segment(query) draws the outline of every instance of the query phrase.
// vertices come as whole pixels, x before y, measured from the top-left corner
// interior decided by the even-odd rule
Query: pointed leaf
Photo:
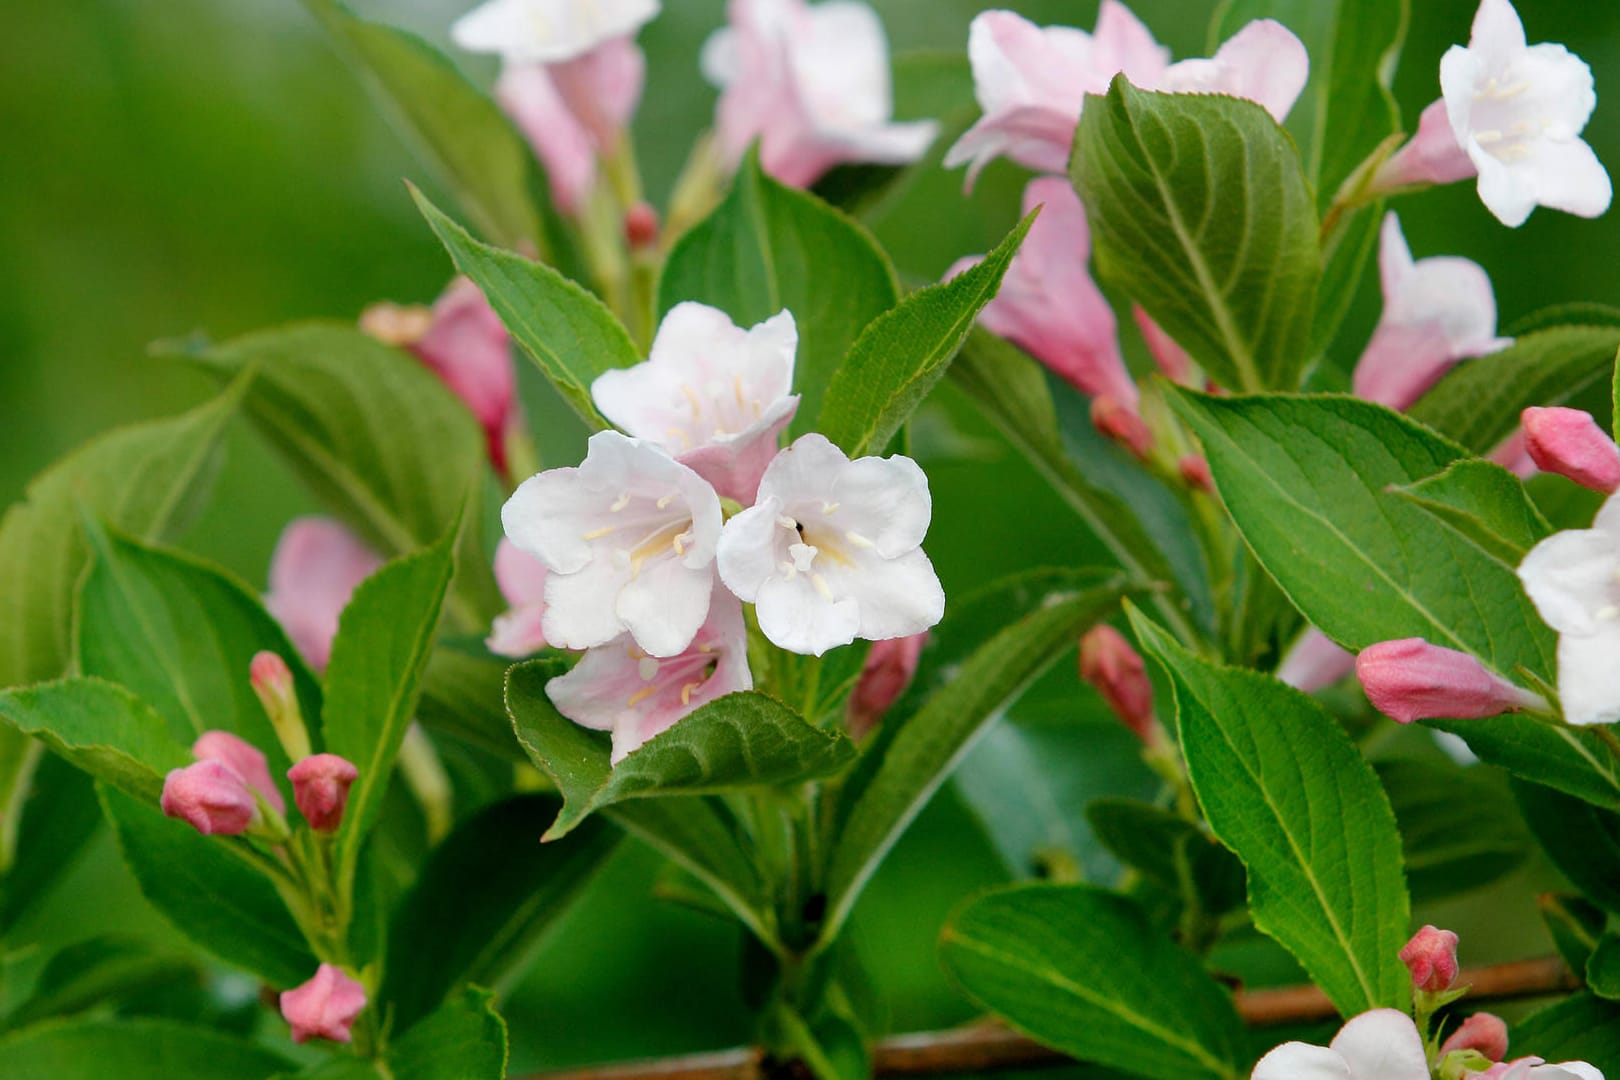
[[[165,720],[123,687],[94,678],[74,678],[0,693],[0,717],[24,733],[40,738],[49,748],[84,771],[141,801],[157,805],[166,772],[190,764],[193,760],[185,745],[174,738]]]
[[[448,1001],[393,1044],[388,1053],[388,1072],[394,1080],[500,1080],[505,1076],[507,1059],[507,1027],[494,1008],[494,995],[477,989],[470,989]]]
[[[1547,787],[1515,779],[1513,789],[1526,823],[1550,859],[1589,899],[1613,913],[1620,913],[1620,813],[1595,806]]]
[[[75,866],[88,841],[94,836],[102,818],[91,777],[60,756],[43,752],[43,746],[33,744],[40,760],[29,776],[29,790],[16,826],[18,834],[12,863],[0,880],[0,935],[4,935],[41,899],[50,895],[51,886]],[[11,727],[0,728],[27,743],[27,737]]]
[[[103,935],[71,944],[54,953],[41,971],[31,995],[7,1019],[7,1026],[23,1027],[48,1018],[73,1015],[109,1003],[133,1000],[178,981],[199,979],[200,973],[194,964],[178,956],[155,953],[138,940]]]
[[[1528,496],[1521,481],[1503,467],[1483,460],[1465,459],[1453,463],[1444,472],[1412,484],[1392,489],[1407,497],[1509,569],[1513,571],[1532,547],[1553,531],[1549,523]]]
[[[1414,903],[1456,896],[1482,887],[1518,871],[1530,854],[1531,839],[1509,799],[1499,776],[1485,777],[1482,770],[1410,759],[1378,761],[1374,767],[1388,795],[1401,830],[1405,867]]]
[[[254,1043],[201,1026],[154,1019],[94,1020],[36,1025],[0,1039],[0,1061],[5,1062],[7,1080],[102,1080],[111,1075],[123,1080],[245,1080],[270,1076],[292,1067],[287,1059]]]

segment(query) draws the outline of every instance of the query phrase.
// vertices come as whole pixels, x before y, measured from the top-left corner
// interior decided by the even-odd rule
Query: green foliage
[[[1603,909],[1590,903],[1581,896],[1569,893],[1546,893],[1537,900],[1545,926],[1559,954],[1572,972],[1585,972],[1590,958],[1603,934],[1608,915]]]
[[[1165,633],[1132,609],[1132,622],[1142,646],[1164,669],[1174,687],[1178,731],[1190,781],[1214,834],[1243,860],[1248,872],[1249,903],[1255,926],[1290,950],[1339,1011],[1347,1017],[1373,1008],[1406,1006],[1411,978],[1397,956],[1408,937],[1409,905],[1396,820],[1377,778],[1338,723],[1308,696],[1256,672],[1211,665],[1173,642]]]
[[[0,878],[0,937],[6,934],[40,899],[49,894],[50,887],[72,868],[85,845],[94,834],[101,819],[90,776],[65,759],[44,751],[20,732],[6,726],[0,733],[12,735],[33,751],[38,763],[24,779],[28,789],[17,820],[17,841],[11,864]]]
[[[670,251],[658,286],[658,307],[661,314],[683,301],[698,301],[722,309],[741,327],[753,326],[785,309],[793,313],[799,336],[794,383],[801,400],[792,433],[812,431],[828,386],[852,345],[873,320],[895,306],[899,293],[892,265],[864,228],[809,194],[781,185],[762,173],[755,153],[748,155],[737,172],[730,193],[710,215],[681,236]]]
[[[1553,529],[1528,495],[1519,479],[1499,465],[1476,459],[1465,459],[1454,462],[1442,473],[1397,489],[1512,572],[1530,549]]]
[[[387,1074],[394,1080],[500,1080],[505,1076],[507,1056],[507,1036],[505,1023],[494,1010],[492,995],[484,991],[470,989],[448,1001],[391,1046],[387,1059]]]
[[[164,773],[191,763],[192,758],[184,746],[173,738],[165,720],[124,688],[95,678],[74,678],[0,693],[0,716],[21,732],[40,738],[47,746],[89,774],[134,797],[155,805],[161,793]]]
[[[195,966],[178,957],[155,953],[138,941],[110,935],[85,939],[56,951],[42,969],[30,997],[3,1020],[6,1027],[19,1028],[52,1018],[71,1016],[108,1004],[137,999],[172,982],[198,978]]]
[[[1620,1000],[1620,935],[1608,934],[1599,940],[1585,967],[1585,975],[1588,988],[1597,996],[1610,1001]]]
[[[1085,812],[1101,843],[1125,864],[1166,890],[1195,897],[1203,914],[1219,915],[1242,906],[1245,898],[1245,873],[1241,862],[1196,825],[1176,813],[1137,800],[1108,798],[1094,800]]]
[[[1308,361],[1315,301],[1321,272],[1314,201],[1293,144],[1262,107],[1252,102],[1214,95],[1173,95],[1138,90],[1120,75],[1103,98],[1092,97],[1081,115],[1071,172],[1088,212],[1100,276],[1139,304],[1222,385],[1241,390],[1296,388]]]
[[[123,1080],[174,1080],[177,1076],[195,1080],[257,1080],[285,1071],[291,1064],[278,1054],[243,1039],[224,1035],[206,1027],[155,1019],[115,1020],[97,1019],[35,1025],[0,1040],[0,1061],[5,1062],[7,1080],[102,1080],[112,1074]]]
[[[1410,759],[1379,761],[1374,766],[1400,826],[1408,884],[1415,903],[1452,897],[1480,888],[1518,871],[1530,854],[1530,838],[1499,782],[1484,778],[1475,771],[1451,765]]]
[[[1514,780],[1513,789],[1526,823],[1551,860],[1589,899],[1613,913],[1620,913],[1620,813],[1601,808],[1542,785]]]
[[[972,901],[957,912],[943,932],[941,948],[945,964],[969,995],[1026,1033],[1077,1058],[1159,1080],[1238,1080],[1247,1062],[1242,1025],[1229,996],[1201,967],[1196,959],[1159,934],[1129,900],[1086,886],[1031,885],[996,891]]]
[[[1510,1043],[1517,1051],[1531,1052],[1550,1061],[1581,1060],[1606,1073],[1620,1070],[1620,1005],[1586,993],[1579,993],[1541,1009],[1522,1020],[1512,1029]]]

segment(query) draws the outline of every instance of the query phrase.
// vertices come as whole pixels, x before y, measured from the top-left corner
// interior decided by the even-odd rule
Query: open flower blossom
[[[1326,1048],[1295,1041],[1287,1042],[1265,1055],[1254,1068],[1250,1080],[1301,1080],[1306,1077],[1339,1080],[1430,1080],[1430,1068],[1422,1038],[1411,1016],[1393,1009],[1378,1009],[1350,1018]]]
[[[218,761],[228,766],[280,814],[285,812],[285,800],[270,774],[266,757],[259,749],[237,736],[228,732],[215,730],[203,733],[193,744],[192,752],[197,761]]]
[[[778,450],[778,436],[794,416],[800,398],[791,393],[798,337],[793,315],[785,310],[746,331],[736,326],[722,310],[687,301],[672,308],[661,323],[647,361],[630,368],[606,371],[591,384],[592,399],[604,416],[629,435],[661,448],[711,483],[719,495],[747,503],[753,502],[759,479]]]
[[[504,536],[497,546],[494,558],[494,573],[497,584],[509,605],[509,610],[495,618],[486,646],[492,653],[512,658],[525,657],[546,646],[543,624],[545,584],[548,572],[544,563],[534,555],[519,548]]]
[[[1103,0],[1094,34],[1063,26],[1040,28],[1010,11],[987,11],[973,19],[968,46],[982,118],[946,153],[946,168],[967,164],[969,186],[988,162],[1002,155],[1039,172],[1065,173],[1085,95],[1105,93],[1116,74],[1122,74],[1136,87],[1162,91],[1222,93],[1257,101],[1281,123],[1305,85],[1310,62],[1298,37],[1273,20],[1251,21],[1225,42],[1212,58],[1169,63],[1169,53],[1125,6],[1114,0]]]
[[[1512,344],[1510,339],[1496,337],[1496,306],[1490,280],[1480,265],[1461,257],[1432,257],[1414,261],[1394,212],[1388,213],[1382,225],[1378,266],[1385,307],[1378,325],[1354,372],[1353,387],[1357,396],[1400,410],[1408,408],[1460,360],[1487,354]]]
[[[279,1001],[280,1011],[290,1026],[293,1041],[300,1044],[315,1039],[322,1039],[343,1043],[350,1043],[352,1026],[367,1003],[364,986],[335,965],[322,963],[313,977],[298,987],[281,993]]]
[[[608,430],[592,436],[582,465],[549,470],[525,480],[502,508],[505,534],[520,548],[538,557],[549,571],[544,588],[543,635],[549,643],[558,648],[583,649],[605,644],[628,631],[641,649],[658,658],[683,652],[706,619],[721,523],[720,501],[707,481],[648,442]]]
[[[496,53],[508,62],[554,64],[578,58],[607,41],[633,35],[660,12],[659,0],[488,0],[462,17],[451,28],[452,39],[468,51]]]
[[[868,4],[839,0],[812,5],[799,0],[729,0],[728,26],[716,32],[704,46],[701,61],[704,76],[722,91],[717,108],[717,128],[722,153],[733,167],[757,139],[763,169],[782,183],[806,188],[833,166],[849,163],[906,164],[921,157],[938,133],[934,120],[894,123],[888,47],[881,20]]]
[[[1518,566],[1518,576],[1542,618],[1559,636],[1557,649],[1559,694],[1565,721],[1578,725],[1620,722],[1620,665],[1613,662],[1620,651],[1620,496],[1611,496],[1599,511],[1591,529],[1562,531],[1538,543]]]
[[[720,538],[717,562],[722,581],[742,600],[755,604],[760,629],[771,642],[789,651],[818,655],[860,637],[874,641],[917,634],[935,625],[944,613],[944,594],[931,563],[920,547],[929,525],[932,505],[926,477],[914,461],[904,456],[849,458],[823,436],[813,433],[802,436],[773,460],[761,480],[755,505],[728,520]]]
[[[986,329],[1014,343],[1087,395],[1110,398],[1135,414],[1139,393],[1124,364],[1119,348],[1116,316],[1089,273],[1090,235],[1084,208],[1067,178],[1044,176],[1028,183],[1023,194],[1023,214],[1043,207],[1006,272],[997,295],[981,312],[978,320]],[[946,274],[953,278],[983,260],[981,255],[958,261]]]
[[[709,604],[707,618],[687,647],[677,655],[661,658],[648,655],[627,635],[588,650],[575,668],[547,682],[546,693],[561,714],[584,727],[612,732],[611,764],[616,764],[649,740],[703,705],[729,693],[753,688],[747,657],[746,631],[740,603],[716,583]]]
[[[1378,642],[1360,651],[1354,666],[1367,698],[1381,712],[1402,724],[1432,718],[1477,719],[1523,709],[1543,711],[1548,705],[1539,695],[1516,686],[1485,668],[1479,660],[1464,652],[1434,645],[1418,637]]]
[[[204,835],[239,835],[248,829],[259,812],[257,802],[248,784],[238,772],[222,760],[208,759],[171,771],[166,775],[159,804],[165,815],[183,820]]]
[[[273,552],[269,572],[269,590],[264,599],[267,610],[278,621],[307,663],[318,672],[325,671],[342,612],[357,586],[383,564],[383,559],[338,521],[315,516],[296,519],[284,529]]]

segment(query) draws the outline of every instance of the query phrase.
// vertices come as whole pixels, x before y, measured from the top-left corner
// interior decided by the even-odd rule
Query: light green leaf
[[[1444,472],[1416,483],[1392,489],[1413,501],[1512,571],[1517,567],[1530,548],[1551,533],[1553,528],[1525,492],[1522,482],[1505,468],[1490,462],[1474,459],[1454,461]]]
[[[52,750],[86,772],[136,798],[155,805],[161,793],[164,773],[191,763],[193,759],[183,744],[175,740],[166,721],[125,688],[95,678],[74,678],[0,693],[0,717],[25,734],[37,736]]]
[[[1576,894],[1565,892],[1542,893],[1537,899],[1537,905],[1548,933],[1558,953],[1572,972],[1584,972],[1591,956],[1603,935],[1608,916],[1604,910]]]
[[[657,292],[661,314],[683,301],[697,301],[725,310],[740,327],[752,326],[786,309],[793,313],[799,336],[794,383],[801,400],[792,432],[814,431],[814,419],[820,415],[823,396],[838,367],[865,326],[895,305],[899,294],[892,265],[864,228],[809,194],[778,183],[761,172],[756,153],[746,156],[734,179],[731,192],[710,215],[676,241],[665,264]]]
[[[413,188],[416,204],[460,271],[476,282],[515,340],[586,424],[595,430],[609,426],[593,406],[589,387],[596,377],[607,370],[632,366],[640,361],[639,350],[610,310],[591,293],[549,267],[480,242]]]
[[[1513,789],[1526,823],[1552,862],[1592,901],[1613,913],[1620,914],[1620,813],[1598,807],[1545,786],[1514,779]]]
[[[946,967],[971,997],[1038,1041],[1081,1059],[1157,1080],[1239,1080],[1248,1061],[1242,1023],[1229,996],[1191,955],[1163,937],[1128,899],[1086,886],[1030,885],[999,890],[969,902],[955,913],[941,935],[941,954]]]
[[[1314,201],[1293,143],[1262,107],[1252,102],[1214,95],[1173,95],[1139,90],[1117,75],[1105,97],[1089,97],[1077,132],[1071,173],[1088,211],[1098,269],[1103,279],[1136,301],[1222,385],[1237,390],[1296,388],[1310,357],[1313,313],[1321,270]]]
[[[0,1041],[0,1060],[5,1063],[7,1080],[105,1080],[109,1075],[125,1080],[262,1080],[291,1067],[287,1059],[253,1043],[200,1026],[152,1019],[73,1021],[43,1024],[24,1029]]]
[[[389,1072],[394,1080],[501,1080],[505,1075],[507,1059],[507,1035],[505,1023],[495,1011],[493,995],[484,990],[469,989],[446,1003],[410,1030],[391,1047],[387,1056]]]
[[[1536,1011],[1513,1027],[1510,1041],[1515,1053],[1534,1054],[1553,1062],[1569,1060],[1584,1061],[1608,1075],[1620,1071],[1620,1004],[1606,1001],[1587,993],[1579,993]]]
[[[1033,213],[1021,221],[1005,240],[980,263],[950,281],[926,287],[906,297],[863,330],[829,384],[816,428],[852,458],[881,452],[940,379],[967,337],[980,311],[995,297],[1003,277],[1035,219]]]
[[[197,980],[201,975],[193,964],[177,956],[157,954],[138,941],[105,934],[60,948],[47,961],[36,982],[32,994],[4,1022],[11,1028],[23,1027],[49,1018],[75,1015],[104,1004],[139,999],[146,994],[182,980]]]
[[[1484,778],[1483,771],[1408,759],[1376,762],[1374,767],[1392,805],[1403,838],[1404,860],[1412,898],[1419,903],[1456,896],[1485,886],[1517,871],[1530,854],[1530,839],[1499,778]]]
[[[1117,574],[1094,572],[1034,573],[1013,584],[1025,597],[992,613],[985,604],[965,603],[966,614],[951,609],[925,649],[916,677],[917,694],[938,685],[914,714],[903,700],[842,790],[827,877],[828,912],[823,931],[824,941],[835,938],[864,887],[897,840],[989,724],[1065,649],[1117,605],[1126,588]],[[1007,595],[1004,587],[985,591],[985,596]]]
[[[1309,696],[1257,672],[1211,665],[1182,648],[1133,608],[1130,617],[1142,646],[1164,669],[1174,689],[1179,735],[1190,781],[1213,833],[1243,861],[1248,871],[1249,904],[1255,926],[1291,951],[1344,1017],[1381,1007],[1405,1008],[1410,992],[1410,975],[1397,957],[1409,934],[1409,900],[1402,868],[1401,839],[1390,804],[1377,779],[1342,727]]]

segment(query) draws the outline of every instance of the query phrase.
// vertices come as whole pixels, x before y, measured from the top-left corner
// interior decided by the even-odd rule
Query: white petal
[[[451,27],[451,36],[458,45],[470,51],[495,53],[512,62],[557,63],[578,57],[610,39],[632,34],[659,13],[659,0],[490,0],[461,18]]]
[[[809,433],[796,440],[791,446],[777,454],[765,471],[760,483],[759,496],[762,500],[774,496],[787,505],[802,500],[834,501],[832,488],[834,479],[849,463],[847,456],[823,436],[817,433]]]
[[[1477,142],[1471,140],[1467,145],[1470,158],[1479,170],[1477,190],[1481,201],[1506,227],[1517,228],[1525,222],[1537,204],[1534,169],[1525,167],[1529,162],[1515,167],[1505,164],[1479,146]]]
[[[931,499],[926,476],[913,459],[897,455],[887,458],[867,457],[851,462],[838,472],[830,493],[831,502],[841,507],[833,518],[838,527],[857,532],[870,541],[884,558],[892,558],[919,547],[925,537],[931,518]]]
[[[1257,1063],[1251,1075],[1251,1080],[1356,1080],[1342,1057],[1332,1050],[1297,1042],[1289,1042],[1271,1051]]]
[[[943,616],[945,603],[944,593],[930,561],[919,548],[897,558],[882,560],[863,560],[858,570],[839,569],[836,575],[828,574],[835,590],[852,596],[859,605],[859,637],[870,640],[881,640],[917,634],[937,624]]]
[[[784,581],[781,575],[772,576],[759,588],[756,601],[756,613],[761,631],[774,645],[792,652],[818,656],[833,648],[851,643],[859,631],[860,615],[857,603],[851,599],[828,600],[815,589],[808,574],[799,574],[791,581]]]
[[[553,573],[548,576],[545,586],[545,609],[541,627],[547,640],[554,647],[579,650],[601,645],[622,633],[625,627],[615,611],[615,597],[629,579],[630,569],[609,558],[598,558],[573,574]]]
[[[756,505],[733,516],[723,527],[717,549],[716,563],[721,580],[732,593],[745,602],[755,602],[761,586],[778,572],[777,531],[780,527],[776,520],[783,510],[780,500],[773,497],[764,497]]]
[[[1564,1062],[1538,1067],[1530,1070],[1537,1080],[1604,1080],[1603,1072],[1585,1062]]]
[[[1380,279],[1385,306],[1395,303],[1402,292],[1402,286],[1414,267],[1414,260],[1401,228],[1397,214],[1390,210],[1386,215],[1380,231],[1379,266]]]
[[[717,88],[724,89],[739,76],[741,69],[738,47],[737,31],[729,25],[716,30],[705,42],[700,53],[700,69],[706,81]]]
[[[1536,148],[1536,198],[1540,205],[1588,218],[1598,217],[1609,208],[1612,198],[1611,181],[1605,169],[1587,143],[1578,139],[1567,142],[1542,142]]]
[[[888,45],[881,20],[869,5],[841,0],[827,0],[809,8],[808,26],[792,53],[792,63],[800,92],[819,128],[834,116],[842,118],[831,126],[847,129],[883,124],[891,117],[893,108]]]
[[[1514,58],[1508,77],[1518,84],[1528,84],[1525,93],[1534,101],[1533,110],[1547,126],[1544,137],[1559,140],[1575,138],[1584,129],[1596,105],[1595,83],[1590,67],[1561,44],[1545,43],[1532,46]]]
[[[1571,724],[1582,725],[1620,722],[1620,631],[1586,637],[1567,634],[1560,636],[1557,649],[1559,694],[1565,720]]]
[[[622,638],[611,644],[589,650],[570,671],[547,682],[545,690],[548,698],[564,717],[582,726],[596,730],[613,730],[625,714],[626,691],[636,685],[636,678],[628,638]]]
[[[1482,0],[1472,23],[1469,50],[1479,52],[1489,63],[1504,59],[1526,47],[1526,39],[1522,22],[1509,0]]]
[[[1358,1015],[1346,1023],[1330,1045],[1349,1065],[1351,1074],[1359,1080],[1429,1080],[1430,1072],[1422,1039],[1413,1022],[1406,1014],[1393,1009],[1378,1009]]]
[[[1224,43],[1210,59],[1185,61],[1171,66],[1166,72],[1162,84],[1168,90],[1224,93],[1254,101],[1262,106],[1280,123],[1284,120],[1303,89],[1308,77],[1309,59],[1304,46],[1294,34],[1275,20],[1263,19],[1248,23]]]
[[[648,562],[638,575],[623,585],[617,596],[616,607],[618,619],[647,653],[656,657],[674,656],[685,650],[707,617],[713,578],[712,568],[691,569],[672,557]]]
[[[587,488],[578,468],[559,468],[540,473],[524,481],[503,506],[501,516],[505,533],[517,547],[538,557],[551,572],[567,574],[577,572],[591,560],[591,548],[583,536],[593,527],[603,508],[602,495]]]
[[[1600,529],[1562,531],[1538,543],[1519,565],[1518,576],[1543,619],[1561,634],[1591,635],[1601,633],[1613,619],[1600,617],[1614,602],[1616,575],[1620,570],[1620,554],[1613,535]]]
[[[1466,149],[1472,144],[1471,130],[1474,96],[1488,77],[1481,56],[1455,44],[1442,56],[1440,68],[1440,81],[1448,119],[1458,144]]]

